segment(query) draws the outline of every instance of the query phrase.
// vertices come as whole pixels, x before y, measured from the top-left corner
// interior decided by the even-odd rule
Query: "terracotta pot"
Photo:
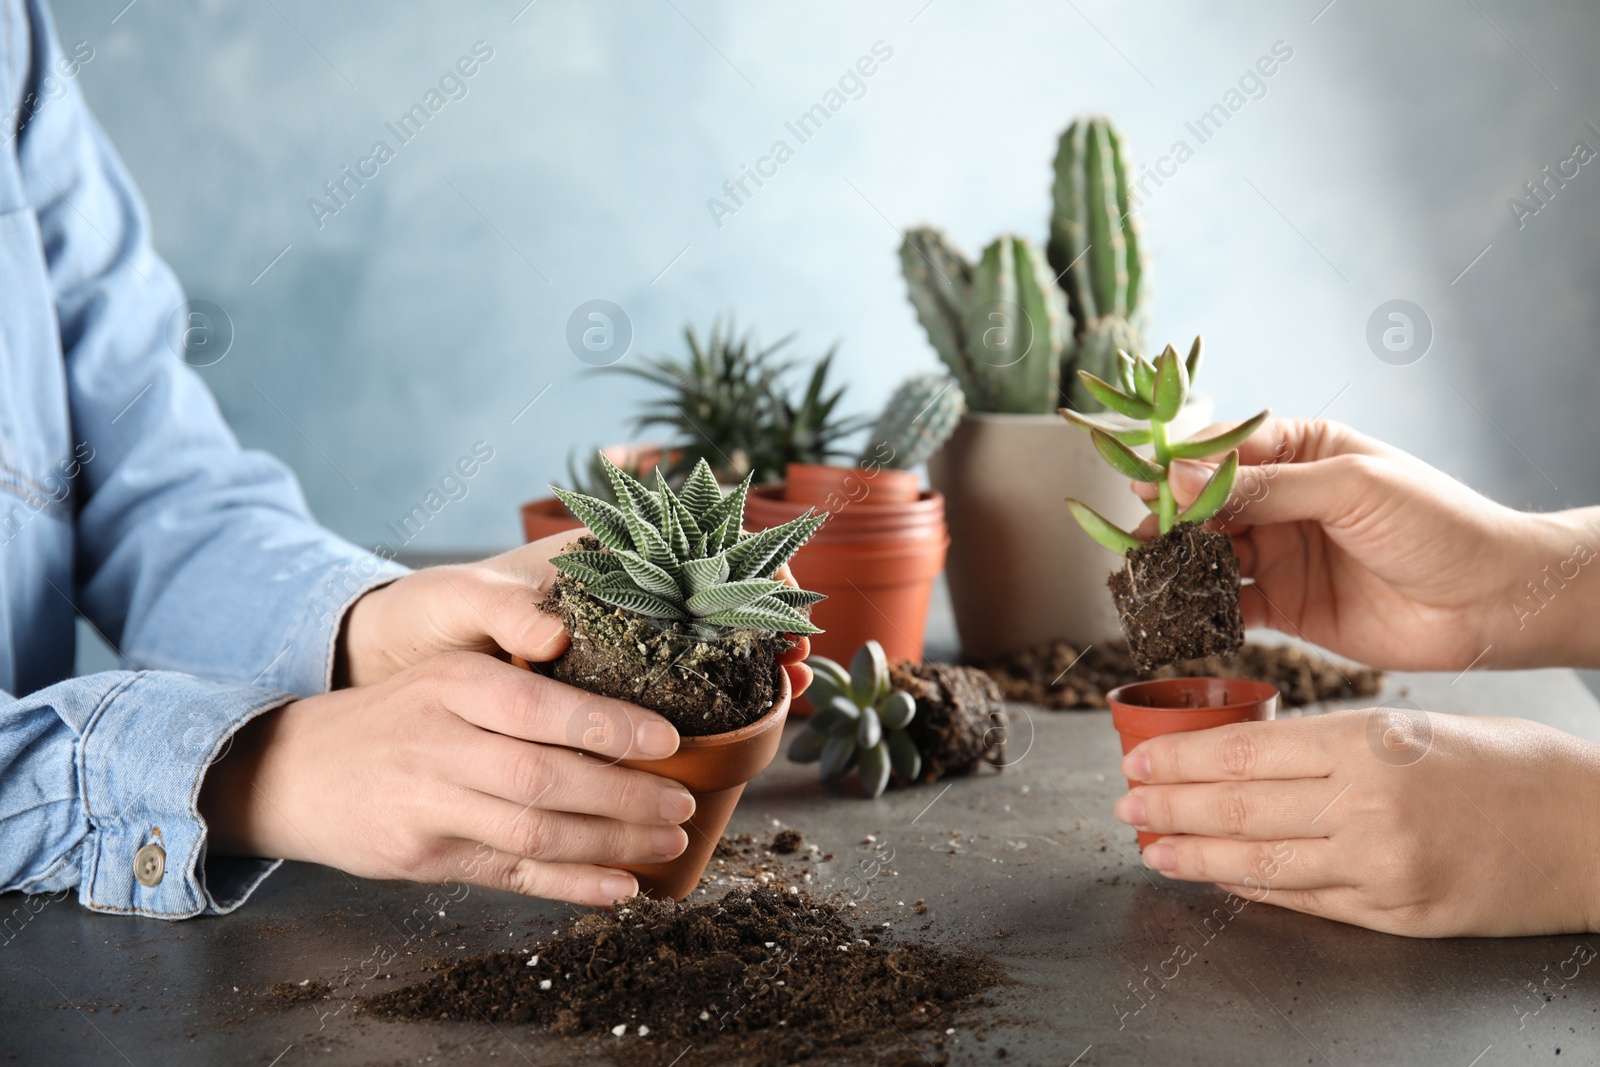
[[[1273,720],[1279,691],[1268,683],[1243,679],[1195,678],[1172,678],[1137,682],[1119,687],[1106,694],[1114,726],[1119,733],[1124,756],[1145,740],[1167,734],[1200,730],[1234,723]],[[1138,830],[1138,842],[1141,850],[1162,835]],[[1138,783],[1129,782],[1130,790]]]
[[[810,637],[813,652],[846,664],[867,639],[878,639],[891,661],[905,659],[921,662],[928,609],[934,582],[943,567],[950,540],[945,527],[943,496],[926,491],[907,504],[887,504],[870,495],[862,503],[848,503],[830,517],[813,538],[789,562],[798,584],[829,597],[812,608],[812,620],[826,632]],[[747,500],[746,523],[754,531],[780,525],[814,506],[784,499],[784,488],[780,486],[754,489]]]
[[[654,898],[682,900],[696,888],[746,784],[769,765],[778,750],[791,701],[791,688],[787,672],[778,667],[779,696],[772,709],[755,722],[729,733],[683,738],[675,755],[661,760],[623,760],[620,764],[678,781],[696,798],[696,811],[684,825],[689,845],[681,855],[670,862],[625,866],[637,879],[641,891]]]
[[[902,504],[915,502],[921,493],[920,477],[913,471],[882,468],[870,469],[791,463],[786,466],[786,480],[784,484],[784,499],[798,503],[817,505],[834,510],[845,503]]]
[[[1056,415],[970,414],[964,417],[949,441],[928,462],[930,482],[946,497],[951,546],[947,581],[964,654],[984,659],[1063,639],[1080,647],[1117,637],[1120,628],[1105,579],[1118,565],[1118,557],[1089,538],[1073,520],[1062,498],[1078,498],[1124,528],[1136,527],[1147,512],[1123,476],[1108,466],[1095,450],[1088,435]],[[1210,401],[1197,397],[1187,405],[1171,428],[1175,436],[1186,436],[1209,422]]]
[[[563,503],[554,496],[531,501],[521,506],[521,513],[526,541],[530,543],[548,536],[578,528],[583,525],[570,514]]]

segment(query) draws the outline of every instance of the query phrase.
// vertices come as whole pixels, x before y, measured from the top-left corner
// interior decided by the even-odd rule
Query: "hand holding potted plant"
[[[689,847],[675,861],[629,867],[646,893],[680,899],[693,890],[747,781],[766,766],[776,752],[792,694],[782,659],[791,647],[790,636],[818,633],[807,612],[822,596],[795,587],[773,576],[826,519],[809,513],[761,533],[744,533],[742,519],[751,476],[725,496],[705,460],[698,461],[678,493],[659,474],[653,490],[608,461],[604,463],[617,503],[558,488],[554,492],[591,533],[551,559],[560,574],[542,608],[561,617],[572,642],[564,655],[539,668],[562,682],[655,710],[674,724],[683,740],[672,758],[624,763],[680,781],[695,797],[698,808],[687,824]]]

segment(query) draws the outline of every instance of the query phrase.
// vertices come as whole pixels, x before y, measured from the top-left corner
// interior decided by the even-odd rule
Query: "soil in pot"
[[[685,737],[719,734],[739,729],[759,719],[777,700],[776,674],[778,657],[791,645],[786,636],[753,630],[735,631],[712,642],[698,637],[684,624],[651,619],[604,604],[584,593],[583,583],[562,572],[540,609],[559,616],[572,640],[568,650],[554,661],[536,666],[542,673],[593,693],[638,704],[664,715]],[[594,537],[581,538],[568,548],[596,551],[602,547]]]
[[[1244,644],[1244,632],[1239,600],[1239,566],[1228,535],[1186,522],[1126,553],[1123,567],[1107,578],[1135,666],[1146,672],[1179,660],[1236,653]]]
[[[986,673],[975,668],[935,662],[925,663],[901,661],[890,667],[891,687],[908,692],[916,702],[917,710],[906,730],[922,757],[920,781],[931,782],[945,776],[968,773],[984,761],[999,766],[1003,764],[1007,721],[999,687]]]
[[[593,1049],[620,1063],[664,1066],[682,1057],[685,1044],[695,1046],[697,1062],[763,1065],[799,1062],[875,1063],[906,1048],[905,1035],[917,1035],[919,1046],[932,1043],[937,1062],[945,1062],[939,1036],[1005,978],[992,961],[925,943],[891,942],[881,927],[856,928],[843,909],[799,893],[757,889],[732,891],[719,900],[687,905],[636,899],[607,912],[588,914],[526,952],[499,952],[463,959],[418,984],[363,999],[362,1010],[372,1016],[416,1020],[452,1020],[538,1026],[552,1033],[602,1042]]]

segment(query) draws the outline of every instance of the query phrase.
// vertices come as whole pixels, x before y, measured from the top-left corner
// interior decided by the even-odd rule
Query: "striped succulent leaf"
[[[653,490],[603,457],[599,457],[618,504],[558,488],[557,495],[603,546],[600,550],[568,550],[551,562],[600,602],[652,618],[687,622],[706,637],[741,628],[800,634],[821,632],[808,619],[809,608],[824,597],[771,578],[816,531],[827,517],[809,512],[787,524],[754,534],[741,530],[750,477],[724,496],[706,460],[699,461],[677,493],[660,476]]]

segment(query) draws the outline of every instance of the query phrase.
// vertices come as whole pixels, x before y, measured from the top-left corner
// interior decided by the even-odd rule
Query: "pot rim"
[[[1268,700],[1276,700],[1280,695],[1279,689],[1269,683],[1253,679],[1235,678],[1221,678],[1210,676],[1191,676],[1175,678],[1150,679],[1124,684],[1105,694],[1108,705],[1118,705],[1137,712],[1160,712],[1186,713],[1212,711],[1241,711],[1252,708]],[[1131,698],[1135,691],[1188,682],[1187,683],[1223,684],[1225,694],[1231,686],[1242,686],[1258,695],[1221,704],[1208,704],[1191,707],[1143,703]]]
[[[684,754],[686,750],[710,749],[749,740],[773,728],[773,718],[790,707],[793,699],[792,682],[782,662],[775,665],[779,680],[779,693],[773,704],[761,717],[738,729],[710,735],[680,736],[679,747],[674,756]]]
[[[915,509],[932,512],[945,506],[944,495],[936,488],[921,489],[916,500],[902,503],[873,504],[867,501],[849,503],[837,513],[829,513],[834,518],[852,511],[865,512],[864,518],[888,518],[892,512],[902,512]],[[785,500],[781,495],[787,483],[771,483],[766,485],[752,486],[749,492],[749,501],[759,500],[772,504],[779,504],[794,508],[796,516],[807,510],[816,510],[821,506]],[[881,509],[882,514],[873,516],[872,511]]]

